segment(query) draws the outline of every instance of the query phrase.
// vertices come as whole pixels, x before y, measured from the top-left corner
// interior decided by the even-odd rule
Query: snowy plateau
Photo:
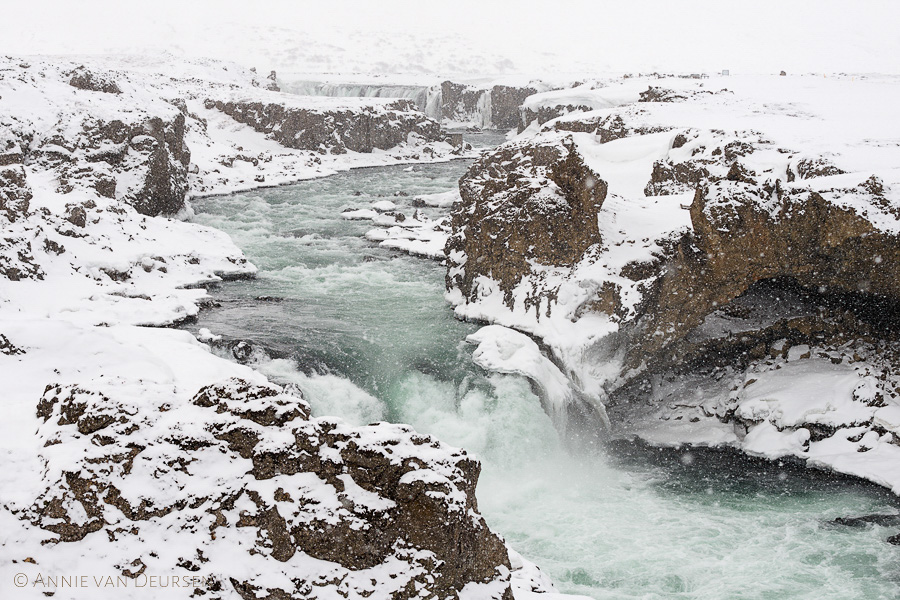
[[[209,285],[256,276],[257,268],[224,232],[196,223],[191,200],[296,183],[357,168],[472,161],[457,189],[368,202],[340,214],[343,220],[372,222],[366,238],[373,245],[440,262],[446,269],[446,300],[457,319],[485,325],[466,339],[483,371],[527,378],[557,430],[576,440],[639,441],[655,447],[730,448],[754,457],[791,462],[867,480],[900,495],[900,206],[900,77],[869,75],[614,76],[577,79],[512,77],[456,82],[431,76],[364,77],[344,74],[262,74],[231,62],[152,55],[0,56],[0,597],[97,598],[105,586],[117,597],[538,599],[566,598],[541,569],[506,544],[480,514],[475,492],[481,469],[478,457],[404,425],[381,422],[360,426],[313,412],[297,386],[273,384],[262,372],[213,352],[217,332],[178,329],[212,304]],[[474,149],[467,136],[483,128],[509,132],[496,148]],[[166,592],[148,596],[151,574]]]

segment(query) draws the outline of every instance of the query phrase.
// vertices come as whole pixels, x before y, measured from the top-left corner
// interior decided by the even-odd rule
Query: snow
[[[740,417],[748,421],[768,420],[780,429],[787,427],[793,428],[807,424],[820,424],[835,427],[852,425],[871,421],[874,410],[856,400],[854,392],[859,388],[872,383],[865,378],[860,378],[855,369],[847,365],[833,365],[820,359],[784,365],[781,369],[758,374],[751,374],[737,398]],[[793,361],[789,352],[788,361]]]
[[[489,325],[468,336],[465,341],[478,346],[473,353],[473,362],[486,370],[499,373],[523,375],[536,384],[541,391],[541,396],[547,412],[552,416],[558,427],[565,430],[567,406],[573,402],[573,392],[565,375],[547,358],[543,355],[535,342],[527,336],[512,329],[496,325]]]
[[[259,479],[250,476],[251,461],[221,448],[211,429],[231,419],[230,413],[199,407],[190,401],[200,388],[235,377],[261,386],[269,385],[261,373],[214,355],[206,344],[221,337],[203,329],[198,338],[170,326],[195,315],[209,299],[206,286],[230,277],[251,277],[256,271],[225,233],[190,222],[190,206],[180,212],[181,219],[141,216],[124,199],[126,192],[143,184],[142,173],[106,169],[116,181],[116,198],[101,197],[93,187],[74,177],[70,191],[60,186],[62,171],[41,157],[27,160],[24,169],[33,196],[29,210],[4,227],[4,243],[11,239],[33,258],[42,278],[13,281],[0,276],[0,332],[14,349],[0,353],[4,416],[0,424],[0,527],[3,531],[0,575],[6,587],[15,573],[26,573],[32,582],[40,573],[121,573],[140,557],[151,574],[175,572],[183,558],[206,564],[202,574],[237,577],[262,585],[294,589],[296,579],[328,584],[321,593],[385,599],[412,579],[430,577],[423,566],[430,552],[400,549],[378,566],[354,572],[299,552],[282,564],[255,550],[257,527],[216,527],[205,508],[230,491],[247,490],[273,506],[297,508],[283,497],[302,501],[303,510],[282,512],[290,523],[346,523],[352,528],[367,525],[350,510],[384,512],[394,503],[359,486],[349,475],[342,476],[343,492],[310,473]],[[288,149],[204,103],[205,96],[261,98],[316,110],[376,108],[386,102],[379,99],[304,99],[257,90],[252,72],[232,64],[204,60],[184,61],[171,57],[0,58],[0,121],[15,134],[29,133],[33,149],[58,132],[67,143],[91,134],[89,119],[130,124],[155,117],[165,120],[184,113],[169,100],[185,99],[186,142],[192,152],[188,195],[223,193],[321,176],[354,167],[456,158],[449,144],[412,139],[388,151],[336,155]],[[437,493],[453,512],[466,514],[467,492],[460,488],[459,451],[418,436],[408,427],[380,424],[357,427],[332,419],[314,419],[301,426],[350,436],[363,452],[382,455],[398,465],[414,456],[422,466],[415,476],[442,482]],[[100,517],[69,495],[64,472],[114,480],[119,499],[132,507],[188,507],[140,522],[140,534],[130,532],[133,521],[112,504],[102,503]],[[66,422],[58,400],[45,406],[57,418],[41,419],[36,412],[39,400],[52,398],[56,390],[84,402],[91,419],[113,419],[106,427],[124,454],[137,447],[141,458],[125,464],[106,456],[114,447],[80,434],[93,426]],[[27,520],[41,500],[60,500],[65,518],[46,519],[45,523],[88,525],[97,519],[124,527],[113,534],[90,534],[77,543],[43,544],[55,536]],[[116,79],[122,94],[77,90],[67,85],[67,71],[80,64]],[[243,418],[241,426],[259,437],[257,448],[278,453],[297,443],[287,428],[265,427]],[[42,152],[105,170],[81,145],[73,151],[48,143]],[[230,508],[221,507],[223,520],[231,524],[259,508],[243,494]],[[374,398],[349,398],[366,424],[381,420],[381,406]],[[280,390],[278,415],[305,402]],[[72,598],[95,598],[94,588],[57,590]],[[341,454],[323,443],[321,460],[340,464]],[[84,208],[84,227],[67,218],[71,204]],[[189,458],[179,455],[179,440],[199,441]],[[265,401],[251,400],[227,410],[263,410]],[[136,135],[127,142],[133,147],[158,143],[152,136]],[[117,590],[117,597],[132,598],[144,593],[133,585]],[[44,597],[45,587],[17,590],[23,598]],[[371,216],[393,227],[396,219],[373,210]],[[480,598],[494,583],[470,588]],[[238,597],[226,580],[222,594]]]
[[[645,80],[641,79],[630,84],[620,85],[607,88],[603,87],[596,89],[593,84],[587,83],[568,89],[549,91],[535,94],[527,98],[523,105],[523,109],[529,109],[535,111],[543,107],[570,106],[576,108],[582,113],[588,111],[615,107],[639,101],[639,93],[646,89]]]
[[[556,417],[578,396],[601,406],[622,365],[615,338],[620,328],[616,315],[578,312],[606,281],[620,286],[626,316],[644,299],[640,288],[620,273],[628,263],[653,261],[664,240],[690,228],[690,193],[645,198],[643,190],[656,159],[679,159],[731,136],[759,146],[747,162],[758,172],[780,177],[800,158],[826,155],[849,174],[783,185],[834,194],[833,202],[856,210],[883,231],[900,232],[896,218],[839,189],[853,187],[875,172],[886,184],[890,204],[900,201],[900,126],[894,116],[900,93],[896,76],[816,75],[781,77],[761,76],[713,77],[701,83],[682,79],[603,78],[569,89],[535,94],[526,107],[582,106],[589,111],[530,127],[523,135],[562,139],[552,128],[574,120],[624,115],[630,125],[664,130],[602,143],[590,133],[570,135],[589,166],[606,178],[611,192],[597,217],[604,243],[571,269],[534,264],[535,279],[557,294],[551,317],[523,308],[534,282],[522,282],[510,309],[495,281],[479,281],[479,302],[463,304],[457,290],[447,293],[459,317],[495,322],[469,337],[477,364],[488,370],[524,375],[536,383]],[[26,353],[0,356],[6,418],[1,422],[0,527],[22,557],[43,552],[37,537],[10,511],[24,509],[63,469],[77,465],[66,444],[43,446],[56,432],[38,420],[34,408],[46,385],[83,384],[115,395],[120,406],[163,429],[202,435],[202,421],[182,404],[201,386],[236,375],[263,384],[263,375],[219,358],[187,333],[162,327],[192,317],[207,298],[203,285],[256,272],[225,234],[184,221],[143,217],[81,186],[64,194],[54,173],[37,163],[25,165],[33,193],[32,212],[46,208],[47,214],[10,225],[9,231],[38,243],[45,239],[66,246],[64,255],[38,254],[44,281],[0,282],[0,331]],[[260,91],[252,86],[256,75],[233,64],[148,54],[113,57],[1,59],[0,109],[43,137],[57,126],[60,114],[92,114],[105,120],[130,119],[134,110],[170,117],[179,111],[169,100],[183,97],[188,114],[186,140],[192,151],[191,196],[219,194],[322,176],[355,167],[451,158],[447,144],[425,159],[415,140],[383,153],[334,155],[288,149],[202,102],[211,88],[223,98],[273,98],[293,107],[357,109],[384,106],[382,98],[301,98]],[[688,386],[662,384],[656,393],[674,402],[628,423],[623,432],[660,445],[729,445],[766,458],[799,457],[809,464],[863,477],[899,492],[900,404],[873,402],[876,383],[863,366],[826,359],[812,346],[793,346],[783,357],[748,375]],[[404,96],[436,83],[435,74],[454,71],[480,75],[515,71],[499,51],[481,52],[447,34],[422,54],[417,36],[364,36],[323,57],[318,33],[230,26],[244,35],[215,35],[237,57],[253,56],[302,74],[326,74],[329,82],[345,78],[346,96],[364,95],[356,86],[406,85]],[[391,214],[399,205],[387,200],[342,215],[378,225],[366,237],[381,245],[442,261],[449,228],[446,218]],[[209,549],[212,562],[271,586],[292,585],[289,578],[334,575],[334,566],[297,555],[276,571],[242,548],[253,546],[248,533],[237,529],[223,534],[226,544]],[[868,68],[896,71],[896,40],[798,57],[771,44],[768,55],[755,57],[755,68]],[[76,550],[62,544],[45,551],[54,567],[112,569],[134,546],[92,539],[93,546]],[[81,63],[118,75],[123,97],[71,90],[61,78],[66,70]],[[516,598],[559,598],[539,569],[510,551]],[[141,462],[121,491],[126,498],[178,499],[181,491],[173,481],[158,482]],[[279,478],[253,484],[258,493],[274,496],[277,486],[310,494],[333,519],[345,506],[316,483]],[[211,491],[246,474],[247,464],[204,455],[208,477],[196,485]],[[413,577],[406,561],[398,559],[374,569],[342,574],[354,586]],[[372,425],[363,440],[372,451],[408,443],[404,430]],[[635,104],[648,84],[694,93],[689,102]],[[85,228],[72,236],[64,218],[66,203],[96,201]],[[344,476],[348,501],[378,512],[389,505]],[[362,423],[381,418],[375,398],[347,395]],[[184,536],[160,530],[141,542],[145,549],[190,544]],[[715,61],[746,66],[744,46],[728,37]],[[689,64],[650,48],[623,65]],[[3,19],[5,40],[22,48],[30,44],[17,18]],[[532,36],[534,72],[553,69],[560,56],[539,56],[545,39]],[[416,197],[426,207],[447,209],[460,199],[457,191]],[[407,481],[449,482],[449,472],[425,470],[407,474]],[[326,72],[349,55],[361,74],[333,75]],[[42,153],[81,160],[81,154],[48,142]],[[488,586],[467,586],[460,597],[477,599],[495,593]],[[460,511],[465,503],[460,491],[447,485],[447,500]],[[585,58],[566,63],[565,71],[597,68]],[[291,440],[274,433],[260,443],[274,449]],[[441,451],[418,447],[400,449],[437,460]],[[671,147],[675,134],[696,133],[680,150]],[[76,119],[61,124],[59,133],[78,136]],[[139,184],[120,174],[118,196]],[[839,431],[817,440],[810,431],[819,425]],[[69,515],[80,522],[90,518],[81,506],[72,506]],[[55,44],[85,47],[84,41],[63,35]],[[738,416],[747,430],[721,420],[729,410]],[[96,43],[130,45],[139,41],[97,37]],[[14,566],[33,577],[42,567],[20,562]],[[164,44],[182,33],[185,23],[158,39]],[[538,337],[554,354],[551,362],[530,336]],[[378,76],[383,69],[410,71],[402,77]],[[122,519],[111,506],[104,517],[112,524]],[[687,34],[666,23],[663,30],[684,39]],[[710,64],[706,49],[691,64]],[[168,554],[154,568],[174,568]],[[878,27],[890,27],[891,19],[869,19]],[[12,565],[4,564],[0,578],[9,581]],[[792,36],[800,48],[807,26]],[[72,15],[65,10],[48,18],[52,22]],[[53,36],[52,26],[28,35]],[[129,143],[138,145],[152,141],[136,135]],[[609,44],[617,36],[589,36]],[[203,329],[201,342],[219,337]],[[710,320],[707,331],[728,325]],[[658,26],[667,9],[650,19]],[[324,375],[316,385],[335,385]]]
[[[763,0],[747,6],[731,6],[709,0],[695,0],[688,11],[663,0],[650,0],[637,4],[599,4],[585,0],[563,0],[548,11],[532,5],[521,11],[514,3],[461,0],[450,10],[426,10],[412,0],[390,0],[376,6],[360,0],[344,0],[317,6],[276,1],[261,4],[249,13],[243,6],[202,1],[189,4],[166,0],[149,5],[123,5],[105,0],[89,0],[76,7],[64,2],[47,1],[9,6],[0,31],[7,52],[146,53],[165,49],[186,56],[219,56],[268,70],[346,74],[347,80],[364,83],[374,76],[401,73],[408,79],[454,75],[594,73],[601,71],[716,73],[729,68],[733,74],[752,72],[898,72],[898,42],[892,28],[897,16],[891,3],[861,2],[851,12],[840,2],[782,2]],[[20,27],[25,22],[41,22],[40,28]],[[609,25],[597,36],[598,23]]]
[[[387,200],[375,201],[370,207],[377,212],[385,212],[393,210],[397,208],[396,204],[394,202]]]
[[[427,206],[439,208],[450,208],[455,203],[460,201],[460,197],[458,189],[432,194],[417,195],[414,200],[420,201]]]

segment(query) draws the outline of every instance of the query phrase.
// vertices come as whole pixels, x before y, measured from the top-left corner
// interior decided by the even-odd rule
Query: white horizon
[[[449,5],[397,0],[366,2],[358,0],[301,1],[269,0],[257,3],[161,0],[151,3],[104,0],[37,0],[7,8],[0,26],[0,54],[136,54],[165,51],[184,56],[218,58],[260,68],[310,72],[488,76],[518,74],[541,76],[564,73],[645,72],[717,72],[727,68],[733,73],[867,73],[900,74],[900,4],[878,0],[855,2],[852,9],[835,0],[763,0],[740,4],[708,0],[669,1],[639,0],[632,2],[561,0],[557,2],[458,0]]]

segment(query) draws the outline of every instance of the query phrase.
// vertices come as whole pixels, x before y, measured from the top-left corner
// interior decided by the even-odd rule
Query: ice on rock
[[[379,213],[391,211],[396,209],[397,205],[393,202],[389,200],[383,200],[372,203],[372,209]]]
[[[567,407],[576,399],[567,378],[552,361],[544,356],[535,342],[526,335],[509,328],[497,325],[489,325],[468,336],[466,341],[477,346],[473,354],[473,361],[479,366],[491,372],[522,375],[535,383],[540,390],[545,409],[549,413],[560,428],[565,429]]]

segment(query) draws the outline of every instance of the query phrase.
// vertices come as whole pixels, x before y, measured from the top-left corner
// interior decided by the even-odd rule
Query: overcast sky
[[[33,0],[5,6],[0,24],[0,52],[7,54],[171,51],[180,54],[214,56],[261,67],[304,71],[355,70],[431,73],[448,70],[489,75],[499,72],[570,71],[715,71],[727,67],[734,71],[849,72],[900,72],[900,2],[884,0],[835,1],[831,0],[707,0],[555,1],[463,0],[429,3],[422,0],[283,0],[256,1],[156,0],[141,2],[126,0]]]

